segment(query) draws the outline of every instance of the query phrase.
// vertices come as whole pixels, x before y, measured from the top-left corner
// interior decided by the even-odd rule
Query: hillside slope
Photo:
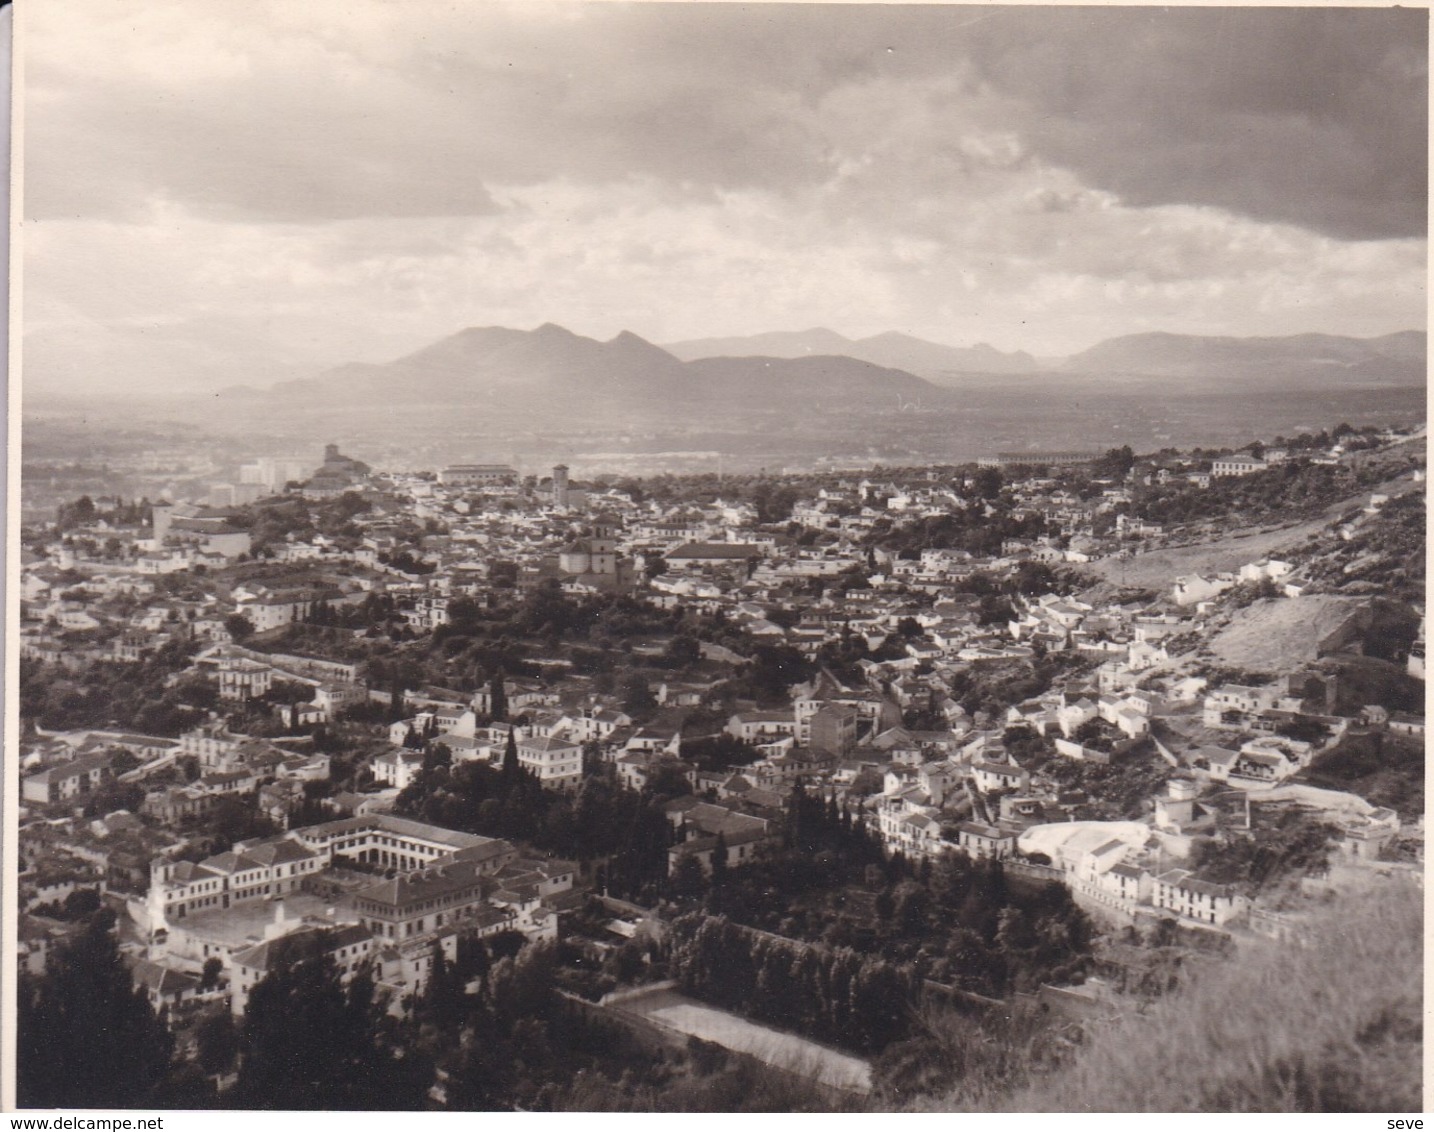
[[[1083,565],[1084,571],[1104,578],[1104,584],[1081,595],[1084,600],[1098,599],[1125,587],[1142,587],[1166,592],[1175,578],[1189,574],[1207,574],[1234,571],[1243,565],[1293,548],[1323,534],[1330,520],[1324,516],[1302,522],[1285,525],[1238,529],[1194,543],[1139,552],[1128,558],[1108,557]]]
[[[1312,662],[1322,654],[1321,646],[1350,621],[1366,603],[1357,598],[1323,594],[1312,594],[1294,598],[1259,600],[1232,613],[1228,622],[1210,638],[1207,646],[1216,663],[1249,671],[1280,671]]]
[[[1096,1032],[1068,1065],[1009,1094],[997,1108],[1020,1112],[1291,1112],[1334,1111],[1418,1113],[1422,1107],[1422,892],[1413,884],[1390,880],[1363,892],[1342,894],[1313,917],[1305,946],[1263,940],[1241,944],[1236,960],[1206,968],[1186,986]],[[969,1105],[960,1091],[926,1098],[920,1107],[933,1111],[965,1111]]]
[[[1228,572],[1264,557],[1286,558],[1300,565],[1309,563],[1306,575],[1325,589],[1348,593],[1388,593],[1395,589],[1415,599],[1423,593],[1424,486],[1412,477],[1425,463],[1423,439],[1361,459],[1362,453],[1346,460],[1356,471],[1342,481],[1348,492],[1326,505],[1301,505],[1272,494],[1273,506],[1265,506],[1262,521],[1237,515],[1174,526],[1170,534],[1181,545],[1161,546],[1125,557],[1111,556],[1087,564],[1084,569],[1104,580],[1084,595],[1086,601],[1107,596],[1124,586],[1164,590],[1180,575]],[[1362,512],[1372,493],[1387,494],[1392,500],[1377,516]],[[1390,569],[1383,574],[1350,566],[1360,556],[1371,556]],[[1344,523],[1352,523],[1352,536],[1346,539],[1334,533]],[[1374,584],[1361,588],[1353,584],[1367,577]],[[1253,484],[1261,477],[1249,477],[1240,484]]]

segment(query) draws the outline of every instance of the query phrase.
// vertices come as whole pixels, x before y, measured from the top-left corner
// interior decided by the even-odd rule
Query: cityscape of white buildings
[[[78,674],[94,663],[138,663],[173,642],[192,646],[181,678],[211,681],[222,706],[254,703],[279,684],[305,689],[308,699],[274,707],[293,734],[265,739],[232,732],[219,715],[174,738],[91,729],[27,735],[22,746],[22,907],[31,909],[90,884],[123,903],[137,972],[169,971],[196,1002],[205,965],[217,958],[236,1014],[256,980],[295,948],[330,949],[345,973],[371,963],[397,1003],[422,989],[436,948],[450,954],[461,933],[556,938],[562,916],[590,882],[575,863],[545,859],[524,847],[395,817],[392,803],[425,766],[414,740],[443,742],[454,761],[502,765],[509,749],[546,790],[578,790],[589,759],[612,765],[619,784],[638,791],[663,771],[683,777],[692,794],[673,805],[672,871],[693,856],[708,870],[719,843],[738,866],[778,835],[784,799],[795,787],[843,800],[891,851],[919,861],[957,850],[1063,881],[1095,915],[1168,917],[1221,930],[1249,922],[1252,901],[1235,887],[1206,881],[1190,863],[1212,826],[1211,797],[1240,795],[1244,807],[1293,806],[1337,825],[1347,860],[1373,862],[1394,841],[1414,835],[1392,810],[1292,780],[1352,728],[1423,738],[1423,717],[1370,707],[1339,716],[1330,676],[1297,668],[1259,685],[1190,675],[1170,644],[1203,637],[1232,590],[1259,585],[1266,599],[1292,601],[1318,591],[1295,561],[1259,557],[1230,572],[1172,576],[1160,595],[1086,600],[1053,591],[1014,598],[1009,619],[992,622],[963,583],[975,575],[1006,578],[1031,565],[1077,566],[1160,544],[1164,531],[1123,509],[1140,483],[1246,476],[1290,456],[1282,450],[1228,457],[1187,469],[1138,467],[1084,499],[1035,472],[1006,484],[1013,505],[1056,533],[1005,541],[994,555],[931,546],[898,556],[862,542],[880,523],[941,517],[977,498],[972,478],[886,481],[875,473],[814,490],[780,524],[762,523],[751,502],[653,504],[610,486],[576,485],[562,465],[537,487],[503,464],[458,464],[434,474],[377,474],[330,446],[319,469],[298,459],[259,458],[201,502],[155,503],[144,526],[80,523],[27,545],[21,568],[21,656]],[[646,714],[554,666],[543,679],[507,676],[502,685],[511,722],[493,720],[495,689],[405,688],[405,713],[361,761],[366,791],[329,795],[330,819],[296,826],[310,784],[328,781],[332,765],[306,732],[364,703],[392,704],[392,687],[369,686],[363,664],[271,648],[288,626],[332,618],[378,595],[390,601],[406,633],[424,636],[450,623],[454,602],[531,594],[548,583],[570,596],[624,595],[656,607],[719,616],[754,647],[780,644],[814,660],[831,644],[860,637],[870,654],[855,681],[821,668],[779,707],[737,705],[717,731],[754,751],[753,760],[714,771],[683,757],[683,713],[719,703],[710,683],[655,681]],[[1092,802],[1021,759],[1023,737],[1044,741],[1063,759],[1103,766],[1141,744],[1170,767],[1140,820],[1091,819]],[[312,502],[364,495],[350,536],[289,534],[260,546],[243,505],[286,492]],[[966,712],[957,689],[969,674],[1057,655],[1089,659],[1082,673],[992,711]],[[241,798],[285,831],[198,861],[183,859],[184,831],[227,798]],[[83,803],[112,779],[145,787],[139,811],[81,817]],[[165,575],[212,578],[200,599],[174,597]],[[1339,530],[1345,539],[1391,502],[1384,492]],[[22,940],[30,964],[44,960],[43,932]],[[1423,678],[1423,626],[1407,671]],[[748,658],[706,644],[704,656],[741,664]],[[200,773],[175,783],[172,769],[190,758]],[[1302,722],[1321,737],[1295,739]],[[860,586],[827,585],[860,574]]]

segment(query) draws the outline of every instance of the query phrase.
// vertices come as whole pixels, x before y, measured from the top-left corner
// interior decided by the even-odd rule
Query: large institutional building
[[[172,969],[198,972],[216,957],[229,969],[233,1012],[242,1013],[250,988],[279,962],[331,952],[344,975],[351,975],[364,960],[376,968],[378,984],[396,993],[394,1002],[423,989],[436,946],[452,957],[459,935],[484,936],[507,930],[536,939],[556,939],[558,910],[573,888],[575,868],[570,862],[520,858],[516,847],[504,840],[463,833],[382,812],[320,823],[259,841],[236,843],[232,849],[198,862],[155,859],[147,899],[130,903],[131,917],[149,939],[149,958]]]
[[[440,483],[447,486],[509,486],[517,483],[519,474],[516,469],[508,465],[488,464],[461,464],[448,467],[440,472],[438,478]]]
[[[1098,458],[1098,453],[1065,451],[1004,452],[991,456],[980,457],[977,462],[979,466],[1009,468],[1018,467],[1068,466],[1090,463]]]

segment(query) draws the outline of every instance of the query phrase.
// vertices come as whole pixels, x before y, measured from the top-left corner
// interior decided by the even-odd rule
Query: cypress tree
[[[807,799],[803,779],[799,777],[794,784],[788,798],[784,819],[783,840],[785,848],[797,848],[801,846],[805,832]]]
[[[711,871],[711,884],[715,889],[725,884],[728,876],[728,847],[724,834],[719,830],[716,836],[716,843],[713,849]]]
[[[503,779],[510,781],[517,779],[520,766],[514,730],[510,725],[508,732],[502,767]]]
[[[454,965],[449,963],[440,940],[435,939],[432,946],[430,974],[421,1001],[422,1010],[429,1020],[443,1031],[451,1031],[457,1024],[461,1016],[463,982]]]
[[[506,721],[508,713],[505,685],[505,674],[503,669],[499,668],[492,678],[490,684],[490,703],[492,719],[497,722]]]

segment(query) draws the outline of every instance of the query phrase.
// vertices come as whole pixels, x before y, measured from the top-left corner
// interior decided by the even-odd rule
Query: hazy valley
[[[95,430],[113,442],[117,425],[161,435],[201,433],[208,445],[230,441],[284,452],[318,435],[339,440],[378,465],[494,458],[538,469],[564,459],[580,472],[749,471],[969,461],[994,452],[1220,445],[1321,427],[1330,420],[1408,422],[1424,413],[1424,333],[1411,332],[1367,340],[1308,334],[1284,339],[1222,339],[1139,334],[1110,340],[1072,358],[1021,371],[1035,359],[978,348],[963,351],[893,334],[854,342],[827,331],[681,344],[667,350],[627,333],[603,343],[549,324],[530,332],[500,328],[470,328],[387,364],[349,363],[304,380],[231,388],[211,396],[115,400],[53,396],[38,377],[27,389],[26,459],[44,458],[59,421],[68,432]],[[952,365],[990,364],[990,370],[941,370],[941,358]],[[742,356],[743,341],[771,355]],[[856,356],[805,352],[841,348]],[[697,356],[720,348],[733,354]]]

